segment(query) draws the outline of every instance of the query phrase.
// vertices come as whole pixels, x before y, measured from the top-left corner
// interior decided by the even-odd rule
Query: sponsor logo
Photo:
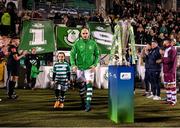
[[[121,72],[120,75],[120,79],[123,80],[130,80],[131,78],[131,73],[129,72]]]

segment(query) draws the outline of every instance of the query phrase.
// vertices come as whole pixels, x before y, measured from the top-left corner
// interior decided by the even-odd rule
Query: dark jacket
[[[149,64],[149,54],[147,56],[146,54],[143,58],[143,60],[145,64],[145,69],[149,69],[150,65]],[[151,50],[149,50],[149,52],[150,54]]]
[[[24,62],[27,69],[31,70],[32,64],[33,62],[34,64],[34,60],[37,64],[38,69],[40,65],[40,62],[38,56],[35,54],[28,54],[25,59],[25,62]]]
[[[149,57],[147,55],[144,60],[145,64],[145,69],[149,69],[150,66],[148,61]]]
[[[159,47],[155,47],[157,48],[152,49],[148,56],[149,70],[152,71],[161,71],[161,64],[156,63],[157,60],[161,59],[161,56],[159,52]]]
[[[17,50],[19,48],[13,45],[9,45],[8,52],[10,53],[8,57],[7,64],[8,69],[11,68],[11,69],[14,68],[19,68],[20,64],[20,60],[16,60],[14,56],[17,55],[19,56],[19,54]]]

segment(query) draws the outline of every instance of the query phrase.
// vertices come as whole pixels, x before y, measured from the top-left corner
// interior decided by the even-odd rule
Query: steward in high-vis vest
[[[11,17],[9,13],[7,11],[2,15],[1,20],[2,31],[3,29],[2,33],[3,35],[7,35],[10,34],[11,21]]]

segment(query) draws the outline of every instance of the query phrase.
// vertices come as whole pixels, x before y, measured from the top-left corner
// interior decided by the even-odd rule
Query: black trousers
[[[31,78],[30,77],[31,71],[31,67],[27,67],[26,70],[26,75],[27,83],[31,83]]]
[[[31,88],[34,88],[36,83],[36,78],[31,78]]]
[[[144,77],[145,88],[146,92],[152,91],[150,89],[150,73],[149,69],[145,69],[145,79]]]
[[[150,82],[152,87],[152,91],[154,96],[157,95],[155,96],[160,96],[160,71],[152,71],[148,72],[150,73]]]

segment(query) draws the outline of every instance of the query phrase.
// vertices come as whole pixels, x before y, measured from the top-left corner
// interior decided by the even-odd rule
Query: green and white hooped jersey
[[[67,82],[68,80],[68,74],[70,71],[70,67],[68,63],[66,62],[56,62],[54,65],[53,70],[54,75],[55,73],[55,81],[62,82]]]

